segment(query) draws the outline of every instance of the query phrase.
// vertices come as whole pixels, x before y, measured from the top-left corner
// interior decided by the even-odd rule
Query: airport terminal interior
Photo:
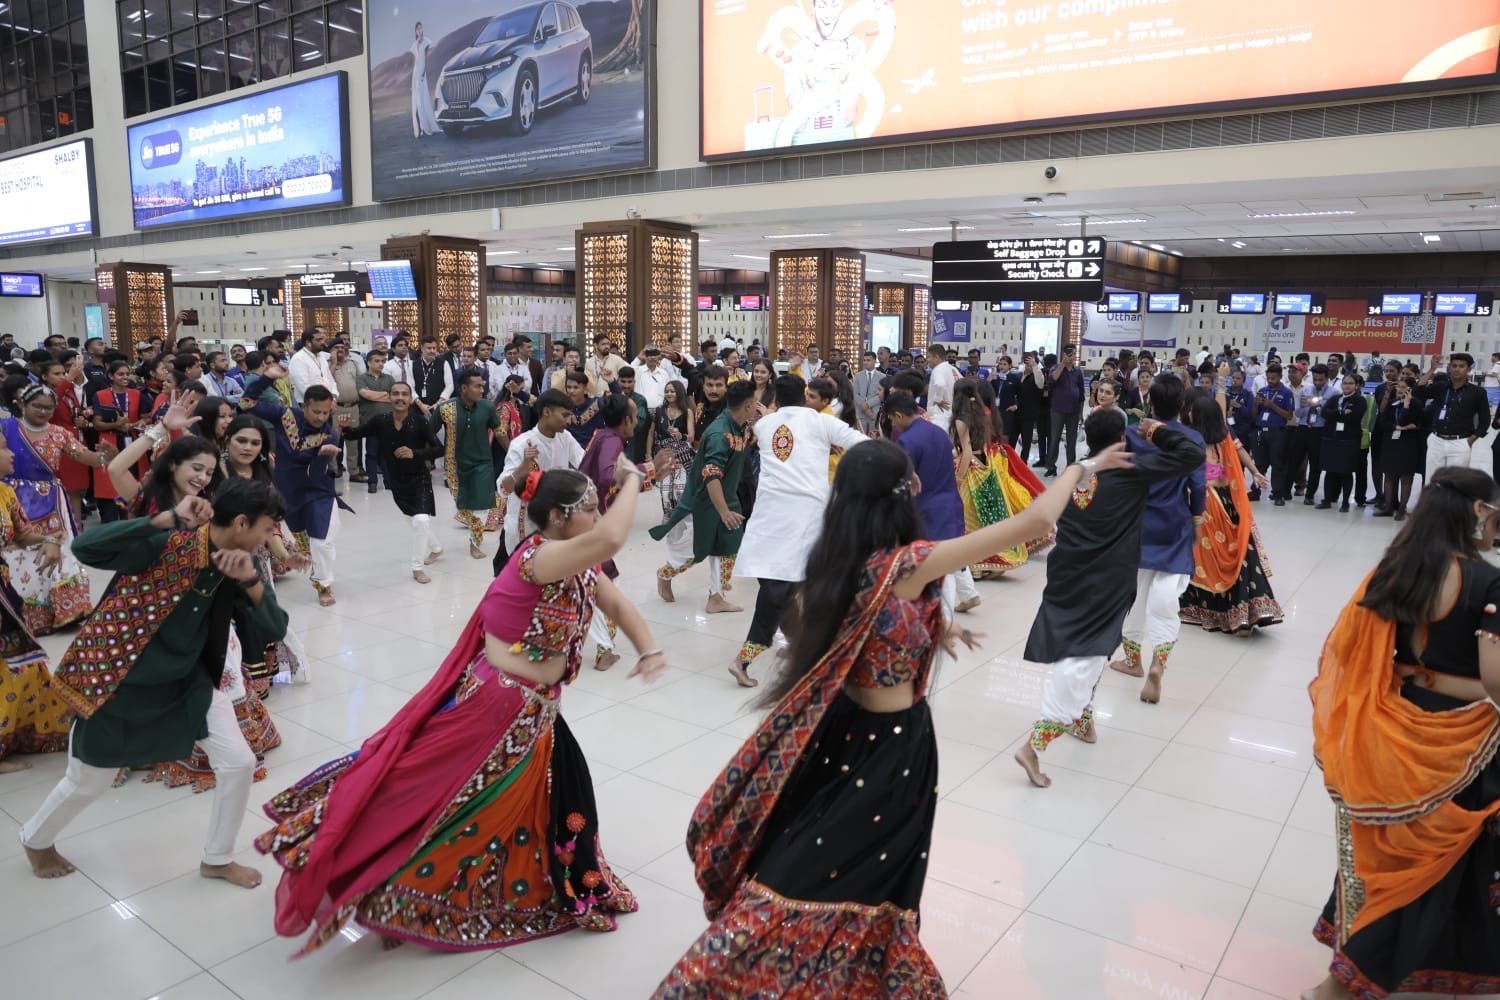
[[[442,0],[0,0],[0,908],[0,995],[68,1000],[367,1000],[963,997],[978,1000],[1228,1000],[1500,996],[1500,317],[1500,0],[1260,0]]]

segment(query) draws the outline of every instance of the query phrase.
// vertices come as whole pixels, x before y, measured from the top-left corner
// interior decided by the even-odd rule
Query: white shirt
[[[926,407],[928,419],[937,426],[946,431],[951,425],[953,396],[957,378],[957,371],[953,365],[945,361],[932,369],[929,381]]]
[[[829,453],[833,447],[848,449],[867,440],[865,435],[830,415],[800,406],[783,408],[761,418],[754,427],[762,461],[755,508],[745,530],[733,575],[796,582],[805,579],[807,559],[819,536],[830,489],[828,478]]]
[[[307,348],[301,348],[291,357],[288,372],[292,387],[294,402],[301,405],[306,389],[313,385],[323,385],[336,396],[337,392],[336,383],[329,368],[326,355],[316,353]]]
[[[404,359],[398,358],[393,355],[389,355],[383,369],[383,373],[391,376],[396,383],[411,384],[412,359],[408,356]]]
[[[524,381],[524,389],[529,393],[532,389],[532,379],[529,367],[526,363],[518,361],[514,366],[504,362],[497,363],[491,361],[492,370],[492,384],[494,384],[494,370],[499,369],[499,384],[503,386],[504,380],[512,375],[520,376]]]
[[[635,366],[636,376],[636,390],[647,402],[648,408],[654,411],[664,403],[664,388],[669,382],[677,380],[674,369],[670,369],[670,363],[662,362],[654,371],[646,365]]]
[[[510,444],[502,471],[496,482],[498,490],[507,496],[504,530],[507,550],[514,553],[523,538],[531,533],[532,527],[521,523],[525,505],[516,500],[503,483],[507,483],[510,476],[520,468],[524,460],[524,451],[529,444],[538,448],[537,467],[544,472],[558,469],[577,468],[582,462],[584,451],[573,435],[564,430],[549,439],[536,428],[532,428],[513,439]]]

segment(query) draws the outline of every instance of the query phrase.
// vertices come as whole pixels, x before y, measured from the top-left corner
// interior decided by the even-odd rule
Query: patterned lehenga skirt
[[[324,766],[265,805],[265,812],[279,825],[256,840],[256,849],[273,856],[285,871],[278,892],[277,931],[286,936],[312,928],[303,955],[334,937],[350,920],[383,937],[455,952],[503,947],[578,928],[613,931],[616,914],[637,910],[636,898],[608,866],[598,841],[598,819],[590,775],[581,749],[558,712],[560,686],[542,687],[494,670],[481,655],[469,665],[448,704],[428,718],[357,817],[354,829],[332,860],[323,906],[309,924],[285,905],[307,867],[340,777],[358,762],[359,750]]]
[[[771,813],[765,839],[745,869],[749,877],[657,989],[655,1000],[706,1000],[729,997],[830,998],[893,998],[931,1000],[948,996],[940,975],[920,942],[918,910],[926,872],[937,796],[937,750],[929,706],[925,700],[902,712],[874,714],[841,694],[831,705]]]
[[[1377,1000],[1396,993],[1440,994],[1446,996],[1500,996],[1500,864],[1500,832],[1492,821],[1441,880],[1412,902],[1368,924],[1339,946],[1336,933],[1340,887],[1338,883],[1313,931],[1317,939],[1334,950],[1330,972],[1358,1000]],[[1492,759],[1476,778],[1451,801],[1468,811],[1494,810],[1500,802],[1500,759]],[[1462,708],[1465,703],[1441,694],[1407,685],[1402,693],[1426,711],[1441,712]]]
[[[1025,510],[1043,490],[1042,485],[1009,446],[995,443],[984,456],[975,455],[975,461],[967,469],[958,469],[958,489],[963,502],[966,532],[973,532],[1016,515]],[[1044,551],[1052,545],[1056,535],[1050,534],[993,555],[970,567],[975,576],[997,575],[1024,565],[1030,557]]]
[[[59,752],[67,750],[72,714],[56,693],[52,685],[45,655],[39,649],[29,653],[19,649],[0,661],[0,762],[14,754],[30,754]]]
[[[1180,599],[1180,618],[1182,622],[1198,626],[1208,631],[1234,633],[1277,624],[1283,620],[1282,610],[1274,595],[1269,579],[1271,572],[1257,529],[1252,526],[1249,545],[1235,584],[1221,594],[1190,584]],[[1238,525],[1242,515],[1235,505],[1228,486],[1214,487],[1232,524]]]

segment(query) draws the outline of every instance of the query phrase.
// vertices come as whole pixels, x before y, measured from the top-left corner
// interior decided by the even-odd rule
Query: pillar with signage
[[[577,271],[576,328],[587,341],[601,333],[608,334],[627,358],[649,343],[664,345],[672,334],[680,335],[685,345],[697,344],[698,235],[690,226],[653,220],[626,220],[585,224],[575,235]]]
[[[773,353],[784,347],[790,350],[804,350],[809,343],[817,343],[823,353],[835,347],[850,359],[857,358],[862,350],[865,289],[865,255],[854,249],[805,249],[772,252],[770,260],[769,305],[770,315],[768,352]]]
[[[121,262],[96,267],[95,278],[98,301],[108,307],[108,334],[111,346],[134,359],[139,348],[144,346],[152,337],[167,338],[174,316],[172,275],[170,266]],[[193,332],[189,327],[184,334]]]
[[[932,333],[932,294],[927,286],[896,283],[875,283],[870,286],[870,297],[875,315],[893,315],[901,317],[902,347],[924,350],[930,344]]]
[[[385,328],[406,331],[417,339],[431,333],[441,344],[448,336],[457,334],[465,345],[475,344],[485,329],[485,245],[479,241],[447,236],[420,235],[390,239],[381,246],[382,260],[410,260],[418,299],[385,302]]]

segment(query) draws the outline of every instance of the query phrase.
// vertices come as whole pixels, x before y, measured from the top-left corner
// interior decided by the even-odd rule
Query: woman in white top
[[[419,138],[438,133],[439,127],[432,110],[432,99],[427,80],[427,64],[429,51],[434,45],[426,36],[422,22],[416,22],[414,42],[409,50],[414,58],[412,74],[412,108],[414,136]]]

